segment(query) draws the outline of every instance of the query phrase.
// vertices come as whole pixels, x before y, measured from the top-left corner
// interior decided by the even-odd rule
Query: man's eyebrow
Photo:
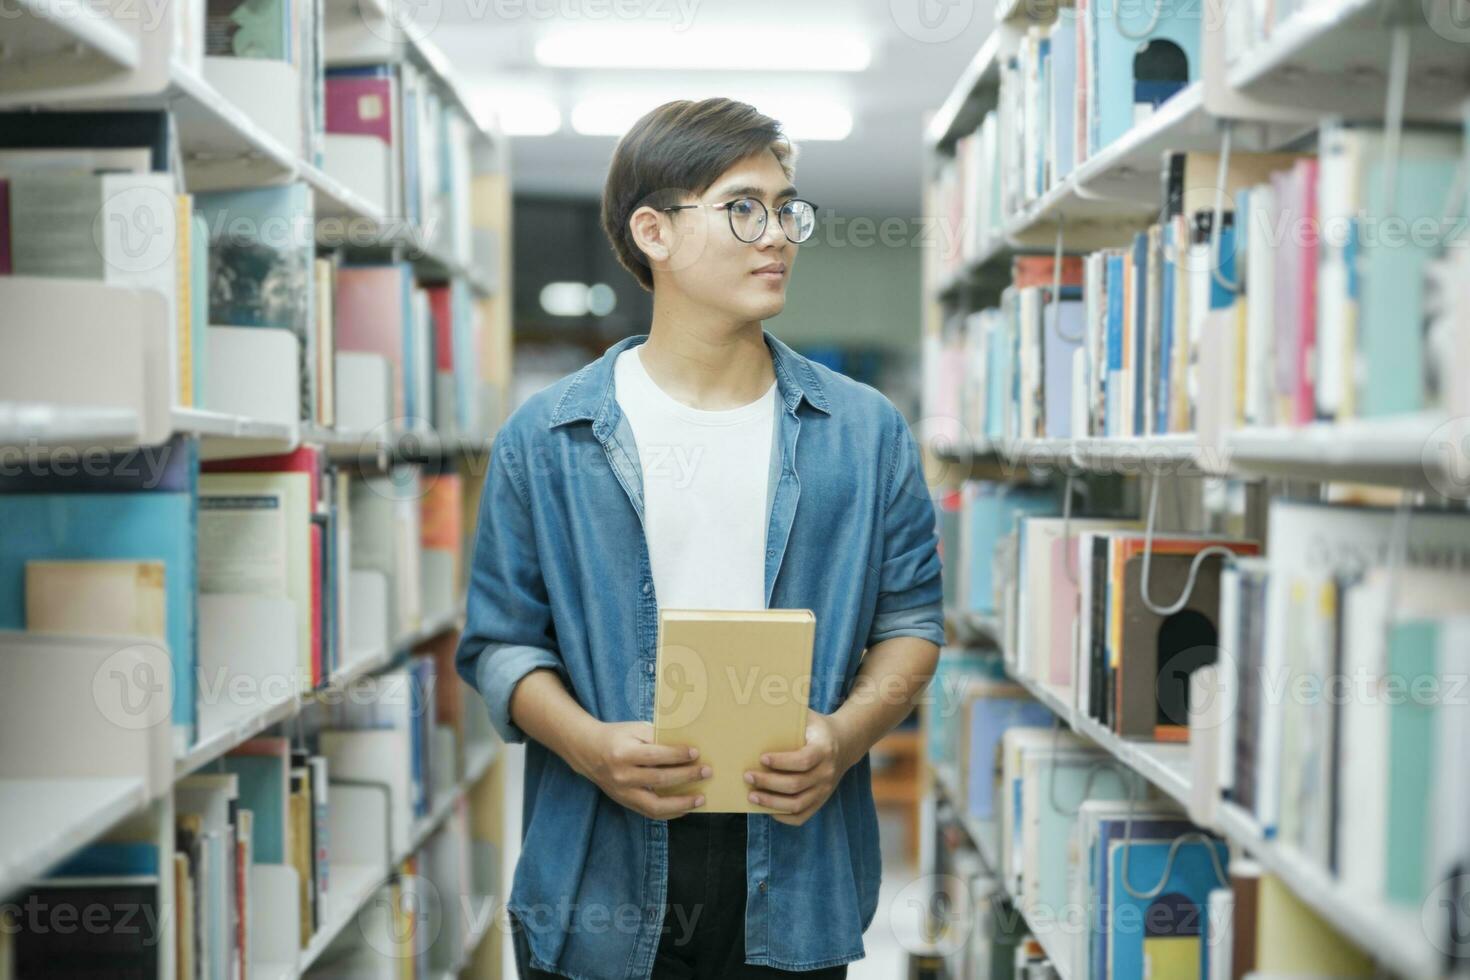
[[[744,196],[762,197],[763,189],[752,185],[741,185],[743,186],[728,187],[716,195],[722,199]],[[783,198],[794,197],[798,192],[795,186],[789,185],[776,194],[774,199],[778,200]]]

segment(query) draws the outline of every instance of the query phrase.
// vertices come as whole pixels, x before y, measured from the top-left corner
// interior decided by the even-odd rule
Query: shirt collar
[[[573,375],[550,417],[548,427],[553,428],[575,421],[589,421],[605,427],[614,400],[613,379],[616,359],[623,351],[649,339],[646,333],[625,338],[612,345],[600,357],[586,365]],[[779,393],[789,410],[794,411],[801,399],[825,414],[831,414],[829,403],[824,390],[810,362],[763,329],[763,336],[771,352]]]

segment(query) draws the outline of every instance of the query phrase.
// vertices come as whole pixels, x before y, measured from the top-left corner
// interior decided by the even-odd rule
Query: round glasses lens
[[[737,237],[746,242],[756,241],[763,233],[767,219],[766,207],[759,201],[752,198],[744,198],[731,203],[728,208],[732,229]]]
[[[780,213],[783,230],[793,242],[800,243],[810,238],[815,228],[815,209],[809,202],[794,199],[783,206]]]

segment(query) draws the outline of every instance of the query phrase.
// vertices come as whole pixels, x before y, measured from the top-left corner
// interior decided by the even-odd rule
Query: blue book
[[[1210,854],[1212,847],[1228,874],[1228,847],[1221,841],[1208,845],[1194,838],[1178,845],[1171,859],[1172,840],[1146,841],[1135,836],[1130,845],[1118,840],[1109,844],[1106,896],[1110,912],[1109,957],[1105,962],[1108,976],[1122,978],[1158,975],[1159,970],[1150,971],[1148,964],[1154,960],[1178,962],[1181,953],[1175,947],[1183,943],[1189,955],[1198,957],[1198,977],[1209,977],[1208,892],[1229,885],[1218,880]],[[1152,899],[1138,899],[1123,887],[1123,856],[1128,853],[1128,880],[1134,892],[1145,893],[1164,882],[1161,892]]]
[[[970,588],[966,606],[973,612],[995,613],[993,567],[992,558],[1000,539],[1010,534],[1017,516],[1052,516],[1061,514],[1061,500],[1056,487],[1028,487],[981,483],[970,499],[968,554],[972,563],[969,576]]]
[[[316,329],[315,266],[315,215],[311,188],[299,183],[195,194],[195,210],[207,222],[209,237],[209,324],[214,325],[270,327],[290,330],[297,337],[301,378],[301,419],[315,418]]]
[[[468,433],[476,430],[478,423],[477,412],[473,409],[478,405],[477,390],[479,383],[479,365],[475,350],[473,297],[469,286],[463,279],[457,278],[450,284],[450,297],[453,314],[453,330],[454,368],[456,397],[455,416],[461,432]]]
[[[231,753],[219,759],[219,771],[236,774],[238,778],[239,808],[253,811],[252,845],[254,861],[258,863],[288,864],[286,823],[289,797],[289,756],[271,755],[244,755]]]
[[[1071,436],[1071,423],[1073,388],[1072,380],[1074,352],[1085,343],[1085,308],[1079,287],[1062,287],[1060,303],[1048,301],[1043,311],[1043,405],[1042,434],[1049,438],[1067,438]]]
[[[49,871],[45,877],[74,877],[156,875],[160,874],[158,845],[149,842],[115,841],[97,841],[83,847]]]
[[[1123,335],[1124,301],[1123,278],[1124,260],[1122,255],[1109,254],[1106,261],[1105,289],[1107,301],[1106,334],[1106,349],[1107,371],[1104,380],[1105,406],[1105,434],[1112,436],[1121,433],[1121,421],[1118,417],[1121,374],[1123,367]]]
[[[1091,958],[1090,976],[1105,976],[1108,953],[1109,926],[1112,912],[1106,897],[1110,874],[1107,861],[1113,842],[1130,838],[1135,841],[1170,841],[1197,828],[1185,818],[1135,816],[1130,832],[1127,821],[1121,817],[1114,818],[1104,817],[1097,820],[1097,840],[1087,842],[1091,849],[1087,855],[1089,891],[1086,896],[1090,910],[1089,954]]]
[[[1174,243],[1174,224],[1166,221],[1161,228],[1162,255],[1160,265],[1160,294],[1161,298],[1160,321],[1159,359],[1157,371],[1154,432],[1166,434],[1169,430],[1169,417],[1171,366],[1173,357],[1174,313],[1177,267],[1170,257],[1177,255],[1176,248],[1186,247],[1187,243]]]
[[[1099,151],[1132,129],[1140,106],[1154,109],[1200,77],[1201,10],[1191,5],[1090,3],[1087,8],[1088,27],[1094,48],[1089,109],[1089,127],[1093,152]]]
[[[1398,164],[1391,222],[1398,224],[1398,235],[1382,230],[1389,227],[1382,155],[1378,153],[1362,178],[1364,217],[1378,224],[1378,233],[1356,241],[1362,257],[1349,265],[1361,274],[1358,335],[1360,361],[1368,366],[1359,412],[1366,418],[1426,410],[1423,331],[1423,284],[1426,267],[1433,259],[1445,232],[1418,236],[1404,229],[1454,227],[1457,223],[1444,221],[1444,206],[1460,160],[1457,154],[1431,156],[1422,148],[1417,155],[1406,147]],[[1444,152],[1458,147],[1452,138],[1446,136]]]
[[[1076,23],[1071,11],[1059,11],[1058,19],[1052,29],[1050,55],[1051,77],[1051,100],[1049,116],[1053,171],[1052,184],[1058,184],[1074,167],[1075,109],[1077,68],[1076,63]]]
[[[1236,233],[1233,213],[1225,211],[1220,214],[1221,224],[1217,240],[1219,277],[1211,276],[1209,299],[1209,309],[1214,310],[1230,309],[1235,303],[1235,292],[1220,283],[1222,279],[1227,283],[1235,283],[1239,266],[1236,253]]]
[[[987,376],[986,437],[993,439],[1002,439],[1007,435],[1004,428],[1005,408],[1008,392],[1008,371],[1013,363],[1010,359],[1006,316],[998,310],[988,321],[985,328],[988,334],[986,347],[987,363]]]
[[[1133,239],[1132,250],[1135,279],[1133,295],[1134,305],[1132,325],[1133,354],[1132,358],[1133,418],[1126,423],[1132,428],[1124,434],[1139,435],[1144,432],[1147,336],[1148,254],[1148,237],[1146,233],[1137,233]]]
[[[195,718],[196,576],[197,547],[196,542],[197,494],[193,491],[41,493],[0,494],[0,526],[7,530],[0,538],[0,629],[26,629],[25,568],[29,560],[147,560],[163,562],[165,570],[166,635],[172,671],[172,719],[176,752],[193,742]]]
[[[1000,775],[996,767],[997,751],[1006,730],[1016,727],[1045,727],[1053,724],[1054,716],[1046,706],[1028,697],[985,698],[985,710],[972,711],[970,715],[968,792],[967,806],[970,816],[981,821],[997,820],[1002,815],[997,811],[994,793]]]

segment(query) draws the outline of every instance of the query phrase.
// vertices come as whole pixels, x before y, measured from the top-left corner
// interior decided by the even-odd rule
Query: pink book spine
[[[432,286],[427,288],[434,330],[436,370],[440,372],[452,372],[454,368],[453,329],[451,291],[449,286]]]
[[[395,416],[404,415],[402,358],[403,344],[402,336],[401,273],[396,267],[344,267],[339,270],[336,300],[336,340],[338,350],[376,354],[386,358],[391,368]]]
[[[1300,334],[1297,350],[1296,383],[1293,398],[1295,423],[1300,424],[1311,422],[1315,416],[1316,304],[1319,244],[1316,228],[1318,162],[1314,157],[1297,161],[1294,184],[1298,197],[1298,210],[1303,219],[1302,226],[1305,230],[1300,256],[1300,283],[1298,315]]]
[[[393,145],[392,119],[393,87],[391,78],[357,77],[327,78],[325,85],[326,119],[326,131],[330,133],[371,135],[379,138],[389,145]]]

